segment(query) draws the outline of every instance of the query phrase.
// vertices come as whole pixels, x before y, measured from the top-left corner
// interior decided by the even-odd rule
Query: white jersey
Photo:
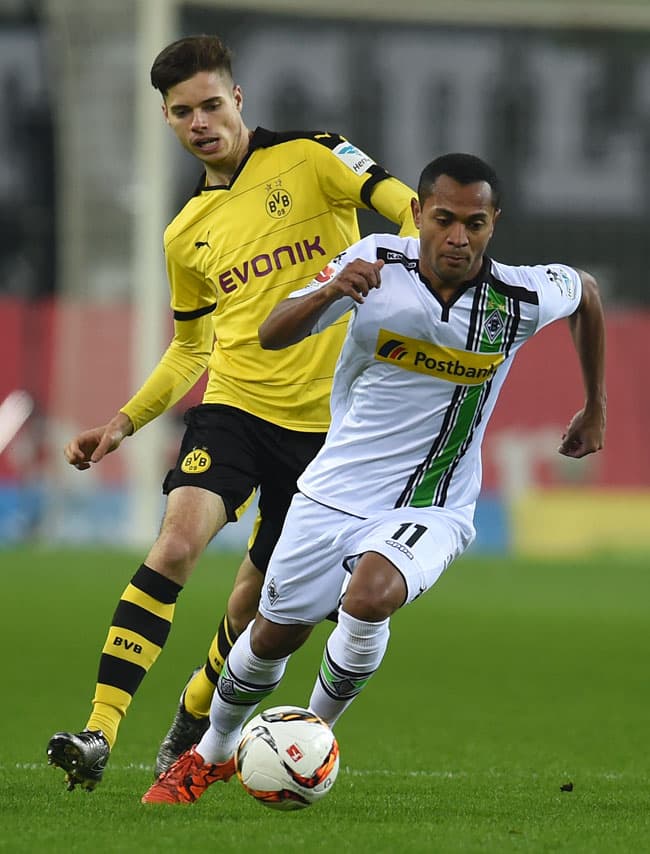
[[[334,377],[331,399],[332,420],[325,444],[297,482],[301,493],[318,502],[364,519],[379,511],[401,507],[446,508],[471,518],[481,485],[481,445],[490,415],[517,350],[528,338],[556,319],[571,315],[581,300],[581,281],[577,271],[564,265],[508,266],[487,258],[475,279],[465,283],[451,302],[445,304],[428,288],[419,271],[419,239],[376,233],[365,238],[334,259],[311,284],[290,296],[301,296],[327,284],[349,262],[359,257],[370,262],[384,259],[380,289],[372,289],[362,305],[347,297],[332,303],[311,331],[317,333],[353,309]]]

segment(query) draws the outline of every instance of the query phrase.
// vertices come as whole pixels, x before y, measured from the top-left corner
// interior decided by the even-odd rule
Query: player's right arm
[[[195,318],[174,320],[175,333],[172,341],[157,365],[142,386],[121,410],[106,424],[84,431],[75,437],[65,446],[64,453],[67,461],[79,470],[88,469],[92,463],[97,463],[107,454],[117,449],[125,437],[130,435],[177,403],[193,386],[205,371],[213,344],[213,329],[210,315],[206,314]]]
[[[381,279],[380,272],[385,263],[382,259],[371,262],[360,258],[356,258],[344,266],[338,274],[325,284],[320,284],[317,279],[306,288],[311,290],[301,296],[289,297],[277,304],[259,328],[259,340],[263,349],[274,350],[282,349],[298,342],[310,335],[327,310],[337,302],[342,301],[340,308],[328,320],[333,322],[348,311],[355,304],[362,304],[371,289],[380,287]]]
[[[172,407],[194,386],[207,367],[214,343],[212,315],[216,307],[216,294],[204,275],[192,263],[195,253],[192,239],[173,233],[168,240],[169,227],[165,236],[166,263],[174,321],[174,334],[171,342],[155,368],[135,395],[105,424],[82,432],[66,445],[64,452],[67,461],[78,469],[83,470],[100,461],[106,454],[116,450],[124,439]]]

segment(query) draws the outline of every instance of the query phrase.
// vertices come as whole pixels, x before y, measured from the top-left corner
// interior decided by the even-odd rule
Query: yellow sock
[[[182,587],[142,564],[122,594],[115,612],[100,659],[99,670],[92,711],[85,728],[93,730],[101,729],[112,748],[116,740],[119,726],[142,680],[159,655],[171,628],[176,600]]]
[[[226,658],[237,638],[237,634],[230,627],[227,616],[225,614],[221,621],[217,632],[211,644],[205,666],[190,680],[185,693],[184,704],[186,710],[195,717],[199,718],[208,716],[212,699],[217,682]]]
[[[119,706],[124,705],[124,700],[118,706],[116,702],[110,704],[98,701],[96,696],[93,702],[93,709],[85,728],[91,730],[102,730],[112,750],[116,740],[118,728],[125,713],[126,708],[122,711]],[[126,706],[131,699],[131,695],[125,694]],[[115,691],[118,689],[111,689]]]
[[[196,718],[207,717],[209,714],[212,697],[216,686],[208,679],[204,666],[195,675],[189,683],[185,692],[184,703],[185,709]]]

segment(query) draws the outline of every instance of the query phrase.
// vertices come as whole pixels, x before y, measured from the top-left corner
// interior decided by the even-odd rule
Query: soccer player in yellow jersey
[[[206,170],[199,189],[167,228],[164,239],[175,334],[160,362],[136,394],[107,424],[83,432],[68,443],[64,453],[70,464],[83,471],[120,446],[122,440],[177,403],[208,368],[208,382],[202,404],[189,410],[178,460],[162,486],[168,499],[160,534],[120,598],[101,655],[92,711],[83,732],[56,732],[47,745],[48,762],[65,770],[68,787],[93,788],[101,779],[121,721],[141,681],[161,651],[170,630],[176,599],[205,548],[226,523],[236,521],[259,489],[258,517],[223,617],[203,668],[195,673],[186,686],[172,726],[159,749],[156,771],[162,772],[206,730],[213,691],[227,653],[255,613],[265,571],[299,476],[321,446],[328,426],[331,381],[347,320],[291,349],[262,352],[256,331],[275,304],[318,275],[330,259],[359,238],[356,209],[370,207],[401,227],[401,234],[416,234],[411,211],[413,192],[344,138],[334,133],[249,131],[242,118],[243,91],[233,82],[229,49],[215,36],[197,36],[178,40],[161,51],[151,70],[151,83],[163,95],[163,115],[183,147],[200,160]]]

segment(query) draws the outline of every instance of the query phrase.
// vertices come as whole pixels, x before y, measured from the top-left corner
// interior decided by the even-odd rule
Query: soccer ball
[[[304,808],[321,799],[329,792],[337,776],[339,765],[339,750],[337,741],[330,727],[315,714],[304,708],[289,706],[277,706],[253,717],[244,728],[235,756],[238,777],[247,792],[264,805],[274,809],[291,810]]]

